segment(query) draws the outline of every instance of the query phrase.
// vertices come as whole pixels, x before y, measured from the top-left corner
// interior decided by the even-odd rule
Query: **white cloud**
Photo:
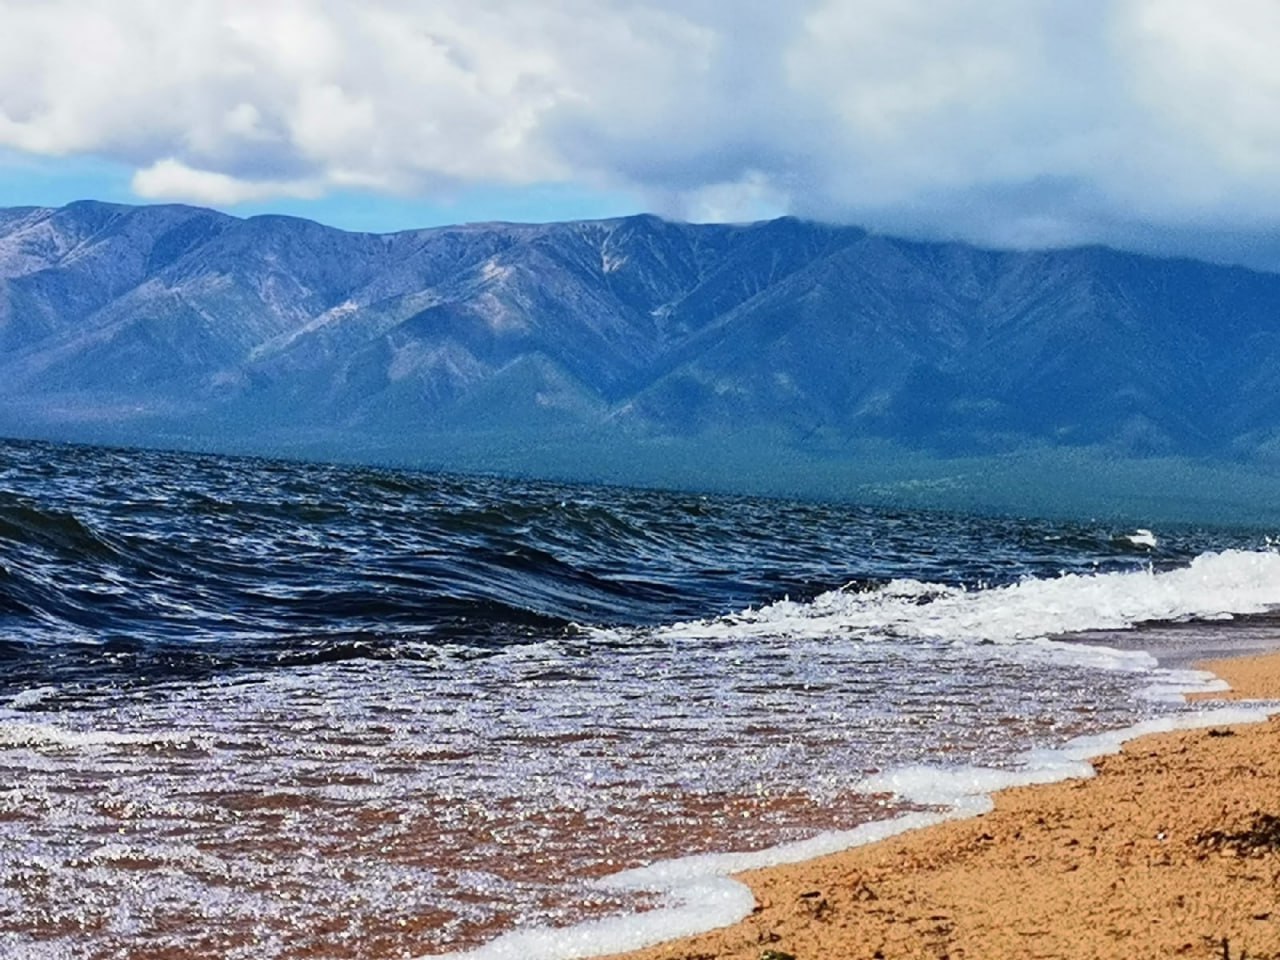
[[[1280,193],[1280,90],[1280,7],[1268,0],[1221,0],[1211,5],[1185,0],[1133,0],[1119,26],[1131,53],[1134,101],[1150,121],[1153,143],[1158,143],[1166,155],[1146,157],[1149,165],[1173,180],[1185,208],[1226,211],[1238,203],[1249,209],[1261,200],[1270,218]]]
[[[1280,217],[1280,11],[1268,0],[887,0],[735,0],[550,0],[532,5],[511,0],[183,0],[0,0],[0,146],[48,156],[88,153],[133,165],[138,195],[229,204],[353,187],[444,197],[466,183],[514,185],[569,181],[636,190],[665,212],[706,219],[786,211],[982,241],[1036,244],[1140,237],[1144,230],[1186,237],[1197,228],[1263,230]]]
[[[774,218],[786,214],[791,206],[790,198],[758,171],[750,171],[735,181],[715,183],[668,198],[663,205],[680,218],[695,222],[747,222]]]
[[[323,194],[323,184],[300,181],[255,181],[233,177],[219,172],[195,169],[174,158],[166,158],[134,173],[131,186],[138,196],[151,200],[168,200],[191,201],[216,205],[234,205],[251,201],[280,197],[313,198]]]

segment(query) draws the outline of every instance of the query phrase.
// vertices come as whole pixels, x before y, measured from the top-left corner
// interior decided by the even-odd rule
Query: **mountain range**
[[[0,432],[63,439],[181,439],[189,445],[265,451],[299,443],[355,456],[370,450],[408,460],[462,444],[480,466],[487,444],[518,450],[571,440],[579,452],[610,444],[682,444],[709,449],[749,437],[772,448],[832,457],[871,444],[955,457],[1070,446],[1140,457],[1175,455],[1266,463],[1280,450],[1280,275],[1178,259],[1160,259],[1097,247],[1027,252],[987,250],[959,243],[916,242],[790,218],[740,225],[675,223],[649,216],[539,225],[492,223],[375,234],[352,233],[281,215],[241,218],[182,205],[132,206],[83,201],[58,208],[0,208]]]

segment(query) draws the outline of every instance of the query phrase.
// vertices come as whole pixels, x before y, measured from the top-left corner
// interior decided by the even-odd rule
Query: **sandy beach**
[[[787,960],[940,958],[1213,958],[1234,960],[1280,958],[1280,717],[1264,723],[1183,731],[1131,740],[1120,754],[1095,759],[1097,777],[1008,790],[996,795],[994,811],[974,819],[950,822],[813,861],[742,874],[757,899],[755,913],[735,926],[623,955],[628,960]],[[1201,664],[1232,685],[1223,698],[1280,698],[1279,654]]]

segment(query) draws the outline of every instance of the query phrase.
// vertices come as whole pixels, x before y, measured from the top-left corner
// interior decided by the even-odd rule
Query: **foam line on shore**
[[[864,793],[892,793],[904,800],[946,808],[937,812],[916,812],[757,851],[702,855],[672,859],[614,874],[598,882],[614,889],[657,891],[666,897],[663,907],[643,913],[596,920],[561,929],[543,928],[510,932],[475,950],[442,955],[449,960],[576,960],[625,952],[728,926],[748,916],[756,904],[750,889],[730,876],[748,870],[798,863],[950,820],[981,815],[993,807],[993,793],[1014,787],[1050,783],[1095,775],[1089,760],[1118,752],[1126,742],[1149,735],[1198,728],[1262,722],[1280,711],[1280,701],[1247,701],[1147,720],[1124,729],[1074,738],[1058,748],[1033,750],[1022,755],[1016,768],[903,766],[863,780],[857,787]]]

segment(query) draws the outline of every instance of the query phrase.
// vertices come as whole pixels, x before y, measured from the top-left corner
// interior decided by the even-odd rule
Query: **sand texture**
[[[742,874],[758,900],[755,914],[733,927],[625,955],[630,960],[700,960],[712,958],[827,960],[934,958],[989,960],[996,958],[1280,958],[1280,717],[1265,723],[1158,735],[1133,741],[1120,754],[1098,759],[1096,778],[1004,791],[989,815],[933,827],[807,863]],[[1231,683],[1237,696],[1280,698],[1280,655],[1204,665]]]
[[[1207,695],[1217,699],[1263,698],[1270,699],[1280,699],[1280,653],[1269,655],[1244,657],[1200,663],[1196,667],[1212,672],[1230,685],[1231,691]]]

